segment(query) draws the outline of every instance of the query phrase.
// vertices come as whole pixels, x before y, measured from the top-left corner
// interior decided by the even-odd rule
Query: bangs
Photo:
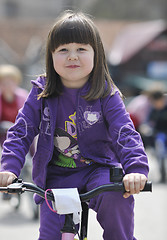
[[[71,19],[69,18],[61,24],[59,26],[55,26],[54,30],[52,31],[50,41],[50,51],[52,52],[58,47],[61,45],[71,43],[77,43],[90,44],[93,49],[95,44],[94,39],[94,32],[90,24],[82,19],[82,20],[76,17],[76,18]]]

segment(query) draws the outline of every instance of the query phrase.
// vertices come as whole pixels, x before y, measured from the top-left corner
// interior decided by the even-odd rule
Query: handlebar
[[[45,190],[39,187],[32,183],[26,182],[24,182],[20,179],[18,179],[17,182],[15,182],[11,184],[6,187],[0,187],[0,191],[5,191],[9,193],[21,193],[26,192],[26,191],[35,193],[45,199]],[[125,188],[123,182],[115,182],[113,183],[102,185],[92,190],[85,193],[83,193],[79,195],[82,202],[86,202],[90,200],[92,198],[98,195],[103,192],[110,191],[120,191],[125,192]],[[150,181],[146,182],[144,189],[141,191],[148,191],[152,192],[152,182],[148,182]],[[53,201],[54,201],[54,197],[52,193],[53,192],[47,192],[47,199]]]
[[[115,182],[113,183],[102,185],[88,192],[81,194],[80,193],[80,198],[82,202],[84,202],[88,201],[92,198],[98,195],[103,192],[112,191],[117,191],[117,192],[119,191],[126,192],[125,189],[123,182]],[[142,192],[148,191],[152,192],[152,182],[146,182],[144,189],[143,188]]]

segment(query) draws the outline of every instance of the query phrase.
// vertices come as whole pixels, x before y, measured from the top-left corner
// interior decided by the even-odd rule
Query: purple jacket
[[[76,115],[77,137],[79,147],[81,154],[84,158],[92,159],[97,162],[103,164],[116,166],[121,164],[126,174],[127,173],[137,172],[148,175],[148,162],[140,135],[135,130],[133,124],[126,110],[118,91],[112,96],[108,96],[103,99],[100,99],[88,102],[81,97],[88,89],[88,83],[79,91]],[[37,96],[43,89],[45,82],[45,78],[40,76],[36,81],[32,81],[34,85],[23,107],[19,112],[15,124],[8,132],[8,139],[5,141],[4,146],[1,163],[1,171],[10,171],[19,176],[21,170],[24,164],[25,157],[35,136],[38,135],[37,150],[33,158],[33,179],[36,184],[41,187],[45,187],[47,168],[47,166],[52,157],[54,145],[54,132],[56,124],[57,108],[58,101],[57,98],[53,97],[37,100]]]

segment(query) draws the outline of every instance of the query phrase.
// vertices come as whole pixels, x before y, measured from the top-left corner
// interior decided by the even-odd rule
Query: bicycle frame
[[[87,226],[88,210],[88,206],[84,205],[83,204],[87,204],[85,202],[89,201],[92,198],[103,192],[110,191],[120,191],[125,192],[125,190],[124,186],[122,182],[113,182],[115,183],[105,184],[107,185],[102,185],[86,193],[80,194],[80,199],[82,203],[83,210],[87,211],[86,218],[83,214],[81,224],[81,235],[80,240],[87,240]],[[22,193],[26,192],[26,191],[35,193],[45,199],[45,193],[46,191],[38,187],[32,183],[26,182],[21,181],[23,180],[17,180],[17,181],[11,184],[6,187],[0,187],[0,191],[6,191],[9,193]],[[67,214],[66,217],[64,226],[62,230],[61,229],[62,235],[62,240],[75,240],[76,231],[75,226],[72,220],[72,214]],[[152,184],[151,182],[147,182],[143,190],[141,191],[152,191]],[[49,200],[54,201],[54,197],[51,191],[46,193],[48,201]]]

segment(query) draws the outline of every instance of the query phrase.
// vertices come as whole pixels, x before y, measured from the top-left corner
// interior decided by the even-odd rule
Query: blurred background
[[[149,240],[166,239],[167,233],[165,225],[167,210],[167,205],[165,201],[167,194],[166,176],[167,168],[167,100],[166,94],[167,90],[167,4],[166,0],[142,0],[138,1],[132,0],[83,0],[34,0],[25,1],[19,0],[0,0],[0,66],[6,64],[16,66],[22,75],[22,80],[17,83],[17,92],[20,98],[19,88],[26,91],[22,94],[26,97],[31,88],[30,80],[35,79],[37,75],[45,72],[45,44],[48,33],[57,16],[66,9],[79,10],[92,15],[94,21],[98,28],[103,41],[110,73],[115,83],[120,89],[125,97],[125,104],[134,123],[136,129],[141,133],[149,159],[150,165],[150,173],[149,178],[154,184],[152,195],[145,193],[136,198],[136,228],[135,226],[136,237],[140,240]],[[37,238],[38,224],[37,210],[31,202],[25,198],[20,208],[20,199],[16,198],[5,202],[3,197],[0,201],[0,225],[1,239],[8,240],[12,238],[22,239],[23,235],[25,240]],[[8,114],[4,111],[6,115],[1,121],[4,123],[0,125],[0,134],[5,133],[12,121],[7,115],[11,115],[10,109]],[[23,178],[26,174],[27,179],[30,179],[29,173],[31,169],[31,163],[28,163]],[[0,86],[0,98],[4,86]],[[15,115],[20,107],[19,104],[15,110]],[[29,159],[33,154],[33,149],[28,156]],[[29,201],[30,207],[27,208],[26,201]],[[103,238],[97,237],[97,240],[101,240]],[[91,240],[95,237],[90,237]]]
[[[156,80],[164,82],[167,76],[167,26],[166,22],[167,14],[167,4],[165,0],[139,0],[141,1],[127,0],[125,2],[121,0],[114,1],[110,0],[87,0],[83,1],[79,0],[50,0],[46,1],[42,0],[30,0],[26,2],[19,0],[0,0],[0,63],[8,63],[16,65],[20,68],[23,74],[23,86],[29,89],[30,85],[29,79],[33,78],[38,74],[45,71],[43,54],[45,47],[45,41],[50,27],[59,13],[66,9],[81,10],[94,16],[94,20],[97,25],[102,37],[111,73],[115,82],[117,83],[126,96],[132,94],[137,94],[141,89],[146,88]],[[126,83],[126,91],[124,86]]]

